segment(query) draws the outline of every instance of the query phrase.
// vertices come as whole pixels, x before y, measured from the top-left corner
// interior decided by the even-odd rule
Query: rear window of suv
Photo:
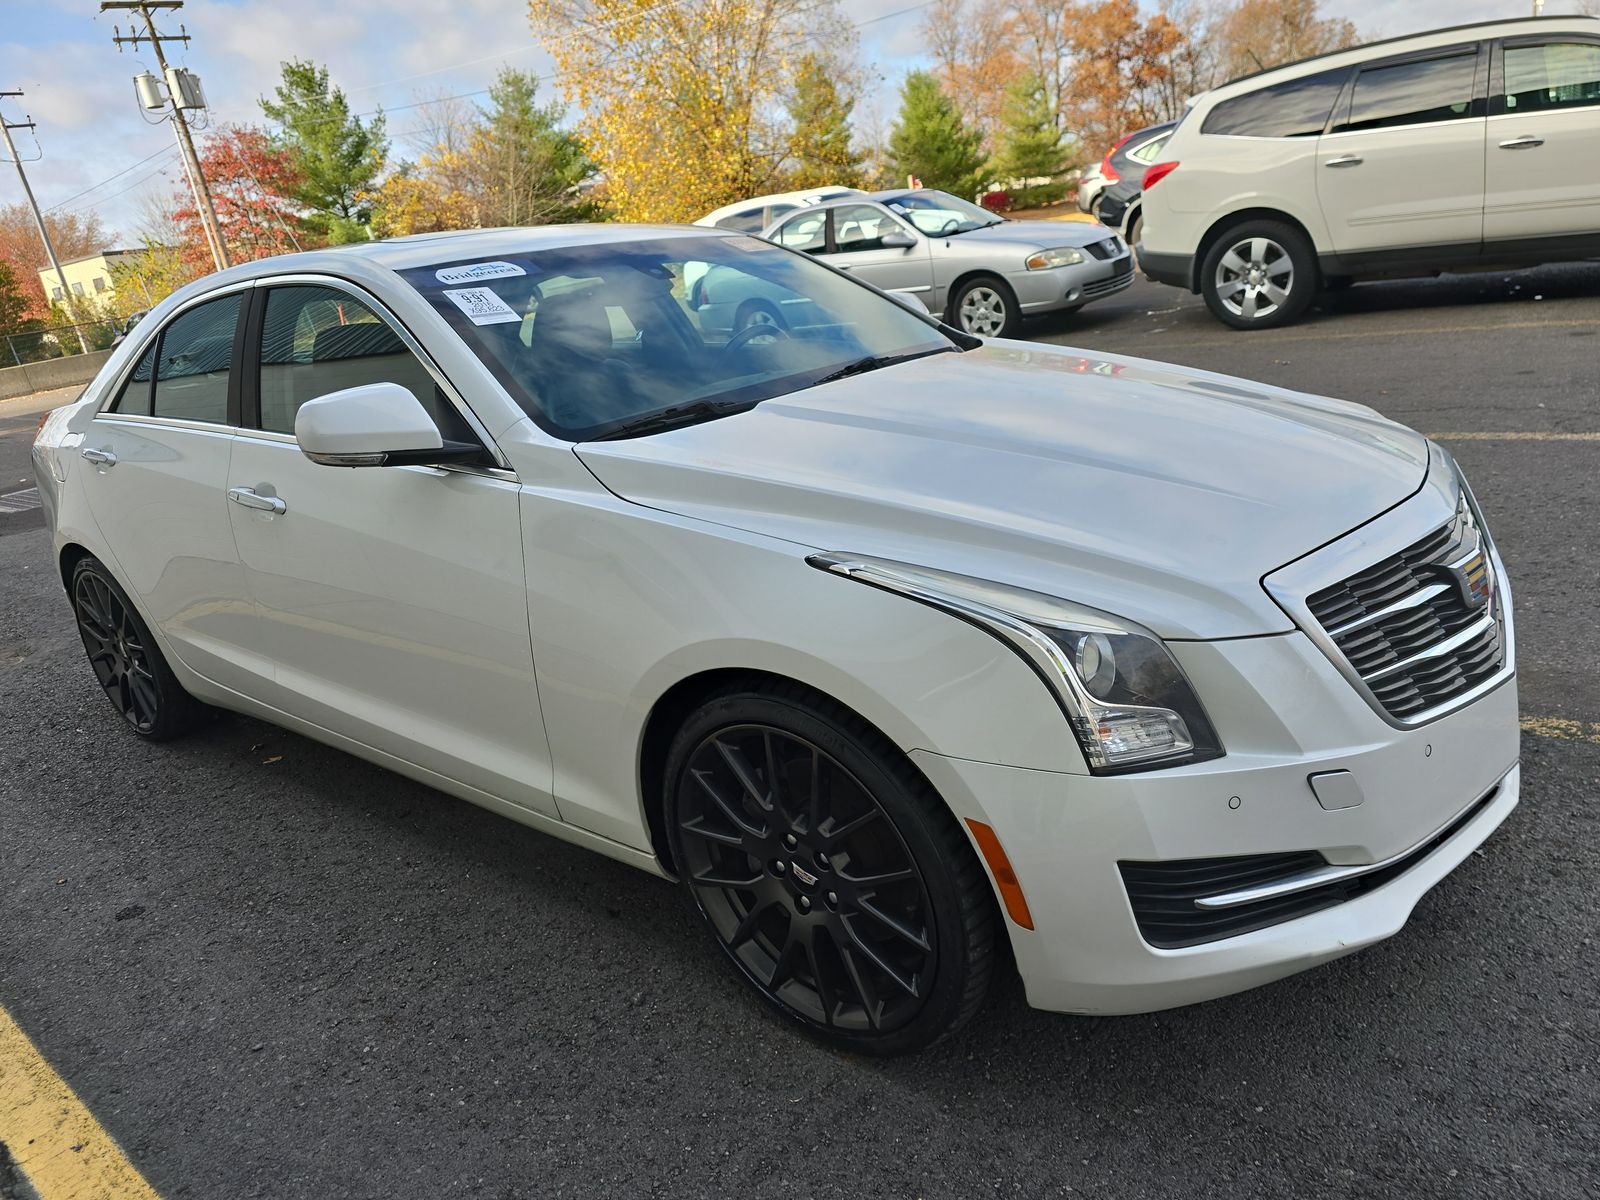
[[[1320,135],[1349,72],[1347,67],[1263,87],[1256,91],[1221,102],[1207,114],[1201,128],[1202,134],[1279,138],[1315,137]]]

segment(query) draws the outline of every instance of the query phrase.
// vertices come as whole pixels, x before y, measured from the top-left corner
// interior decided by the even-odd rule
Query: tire
[[[1129,247],[1137,254],[1137,246],[1142,233],[1142,213],[1136,212],[1131,221],[1127,223],[1127,231],[1124,238]]]
[[[996,277],[984,275],[968,279],[955,292],[949,304],[949,323],[970,334],[982,337],[1014,337],[1021,326],[1021,313],[1015,295],[1004,281]]]
[[[1200,282],[1204,301],[1217,318],[1235,329],[1263,329],[1289,324],[1305,312],[1319,290],[1319,273],[1312,246],[1300,231],[1282,222],[1254,219],[1227,230],[1209,247],[1202,264]]]
[[[987,877],[953,815],[899,751],[856,715],[798,685],[754,683],[721,689],[688,718],[673,740],[666,763],[666,819],[671,846],[683,885],[727,959],[769,1005],[816,1037],[856,1052],[887,1057],[925,1047],[959,1028],[980,1008],[994,971],[998,916]]]
[[[205,723],[213,711],[187,693],[170,669],[148,627],[120,585],[98,559],[86,556],[73,568],[69,593],[85,650],[102,690],[133,731],[149,741],[165,741],[185,734]]]
[[[747,301],[737,309],[732,332],[738,333],[753,325],[766,325],[784,329],[784,323],[780,314],[768,303],[761,301]]]

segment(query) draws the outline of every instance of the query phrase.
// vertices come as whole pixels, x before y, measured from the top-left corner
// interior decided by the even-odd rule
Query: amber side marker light
[[[1008,857],[992,827],[976,820],[968,819],[967,823],[997,884],[1008,915],[1013,922],[1023,928],[1031,930],[1035,927],[1029,907]]]

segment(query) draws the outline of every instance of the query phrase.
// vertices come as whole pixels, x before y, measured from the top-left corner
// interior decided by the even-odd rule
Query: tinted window
[[[268,292],[263,325],[260,379],[260,423],[263,430],[293,434],[295,414],[304,402],[342,389],[389,381],[406,387],[431,414],[446,440],[470,441],[476,439],[422,363],[387,323],[360,301],[340,290],[314,286],[277,287]]]
[[[1207,134],[1283,138],[1320,136],[1349,71],[1342,69],[1275,84],[1220,103],[1207,114],[1200,132]]]
[[[896,233],[909,236],[909,231],[876,205],[846,205],[834,209],[834,240],[838,252],[882,249],[882,239],[885,234]]]
[[[1472,116],[1477,55],[1474,51],[1445,58],[1361,70],[1356,81],[1349,120],[1341,129],[1361,130],[1456,120]]]
[[[158,345],[152,344],[136,365],[111,408],[112,411],[141,415],[149,415],[151,411],[151,383]]]
[[[220,423],[227,422],[227,393],[234,341],[242,295],[237,293],[193,307],[172,321],[161,334],[151,410],[154,416]]]
[[[1580,43],[1559,43],[1537,46],[1507,46],[1504,51],[1505,109],[1511,113],[1534,112],[1560,108],[1600,105],[1600,45]]]
[[[1128,157],[1143,164],[1148,164],[1154,161],[1166,144],[1170,134],[1164,134],[1159,137],[1151,140],[1130,151]]]
[[[765,226],[765,212],[760,208],[722,218],[715,223],[717,227],[743,233],[759,233]]]
[[[400,275],[425,296],[466,344],[540,425],[572,440],[602,435],[633,419],[701,402],[731,411],[811,386],[848,365],[957,348],[937,328],[875,290],[828,270],[812,259],[758,239],[721,235],[555,247],[497,256],[518,271],[475,281],[470,289],[439,281],[440,264],[404,270]]]

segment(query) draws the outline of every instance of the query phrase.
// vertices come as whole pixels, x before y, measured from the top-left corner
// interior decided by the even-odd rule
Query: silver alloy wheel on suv
[[[1208,308],[1223,322],[1237,329],[1266,328],[1286,324],[1301,315],[1310,304],[1318,288],[1317,261],[1308,241],[1300,231],[1281,221],[1251,220],[1223,233],[1206,252],[1198,281]]]
[[[1253,237],[1235,243],[1218,262],[1213,282],[1221,302],[1231,313],[1248,320],[1269,317],[1288,301],[1294,282],[1293,261],[1281,245],[1267,237]]]

